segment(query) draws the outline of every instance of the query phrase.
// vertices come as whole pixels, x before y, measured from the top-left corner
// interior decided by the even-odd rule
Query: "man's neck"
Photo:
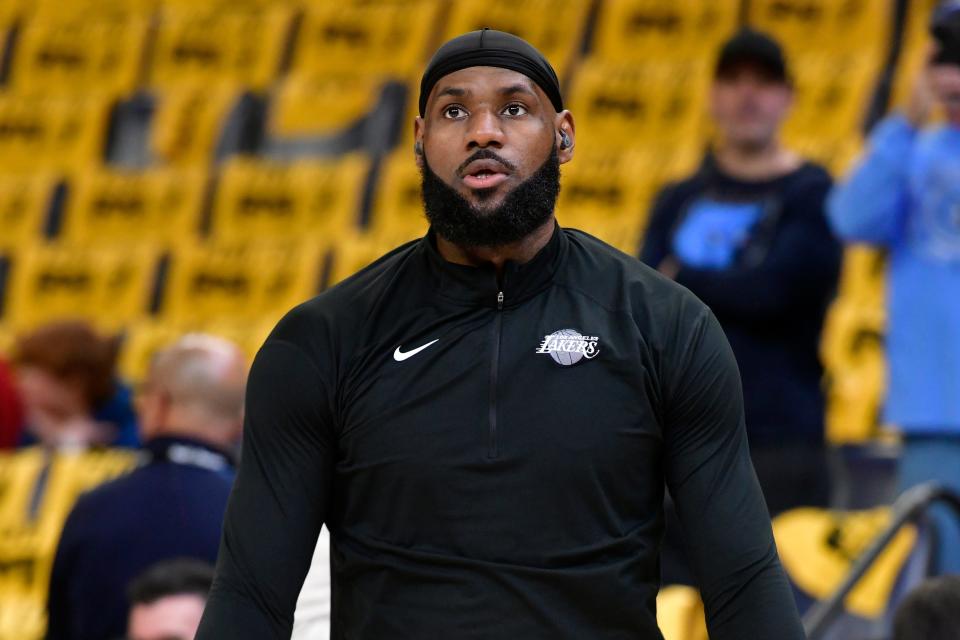
[[[797,169],[802,163],[802,159],[796,154],[782,146],[776,139],[765,145],[757,147],[722,143],[715,152],[715,159],[720,170],[733,178],[752,181],[760,181],[776,178],[787,174]]]
[[[437,235],[437,250],[444,259],[452,263],[471,266],[493,265],[496,270],[498,278],[502,276],[504,264],[509,261],[522,264],[531,260],[551,239],[556,223],[555,217],[551,216],[549,220],[522,239],[516,242],[496,247],[463,247],[450,242],[441,236]]]

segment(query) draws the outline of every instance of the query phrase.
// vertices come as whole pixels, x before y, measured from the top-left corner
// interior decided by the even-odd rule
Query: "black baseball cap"
[[[764,33],[748,27],[744,27],[723,44],[716,62],[715,77],[724,77],[728,76],[744,65],[760,69],[772,79],[790,85],[790,79],[784,54],[782,48],[778,42],[770,36]]]

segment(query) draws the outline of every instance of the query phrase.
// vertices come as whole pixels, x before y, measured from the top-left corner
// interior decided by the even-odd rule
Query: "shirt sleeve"
[[[917,130],[902,116],[895,115],[881,121],[870,138],[869,148],[845,180],[835,186],[828,199],[827,210],[833,230],[846,241],[863,242],[881,246],[891,246],[898,237],[909,202],[908,176],[909,162]]]
[[[241,461],[228,504],[217,562],[215,578],[196,639],[201,640],[261,640],[291,637],[295,608],[330,500],[334,446],[331,391],[312,360],[294,343],[270,338],[255,358],[248,381]]]
[[[666,480],[677,507],[686,542],[687,551],[704,603],[711,640],[802,640],[804,636],[793,596],[780,564],[766,507],[749,455],[744,420],[742,393],[736,362],[718,322],[708,310],[702,308],[688,336],[678,341],[676,350],[665,362],[670,367],[665,376],[664,436],[666,449]]]

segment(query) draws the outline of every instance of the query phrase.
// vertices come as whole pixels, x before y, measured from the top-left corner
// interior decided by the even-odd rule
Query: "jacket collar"
[[[504,266],[502,282],[498,283],[496,271],[492,265],[477,267],[452,263],[443,258],[437,249],[435,231],[431,228],[421,242],[421,249],[440,295],[456,303],[498,308],[498,293],[503,293],[503,309],[516,306],[546,289],[553,282],[554,276],[566,257],[569,240],[555,221],[554,231],[546,245],[528,262],[521,264],[509,260]]]
[[[232,456],[228,453],[199,439],[180,436],[159,436],[146,442],[143,447],[150,463],[163,462],[200,467],[213,471],[223,471],[232,468],[235,463]]]

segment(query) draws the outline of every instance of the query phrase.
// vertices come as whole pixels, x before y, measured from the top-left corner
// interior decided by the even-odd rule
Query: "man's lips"
[[[461,173],[462,180],[469,188],[476,189],[486,189],[495,187],[507,180],[510,174],[508,169],[501,163],[495,160],[489,159],[481,159],[469,163]]]

